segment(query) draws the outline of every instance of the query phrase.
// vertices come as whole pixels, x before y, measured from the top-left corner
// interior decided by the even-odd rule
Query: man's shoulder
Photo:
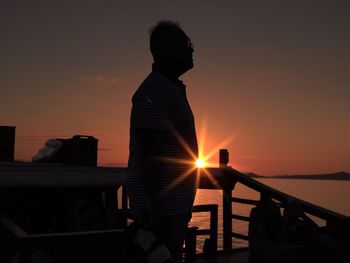
[[[175,84],[170,80],[168,78],[157,72],[151,72],[142,83],[140,86],[147,86],[156,87],[173,88],[177,86],[176,84]]]
[[[146,94],[144,93],[151,94],[166,94],[170,95],[177,91],[177,85],[170,81],[169,79],[162,75],[156,72],[151,72],[141,84],[135,93],[135,95],[140,94]]]

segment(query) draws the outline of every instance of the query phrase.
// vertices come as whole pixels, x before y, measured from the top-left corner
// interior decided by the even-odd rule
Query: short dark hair
[[[179,23],[174,21],[166,20],[160,20],[162,21],[158,21],[156,25],[152,27],[149,31],[150,37],[150,49],[153,56],[153,57],[157,57],[157,54],[158,56],[160,50],[166,45],[167,41],[169,41],[174,34],[174,33],[183,32],[183,31]]]

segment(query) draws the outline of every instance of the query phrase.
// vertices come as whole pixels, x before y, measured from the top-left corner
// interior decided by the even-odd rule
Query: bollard
[[[227,167],[227,165],[229,161],[229,153],[227,149],[220,149],[219,154],[219,166],[222,167]]]

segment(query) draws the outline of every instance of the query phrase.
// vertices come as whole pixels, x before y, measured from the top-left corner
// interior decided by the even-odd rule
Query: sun
[[[204,149],[204,145],[206,134],[206,126],[204,121],[200,138],[198,142],[198,153],[192,151],[192,150],[182,136],[174,129],[171,129],[175,137],[178,141],[184,148],[191,157],[190,159],[164,158],[165,157],[159,158],[163,161],[174,163],[183,164],[190,166],[187,170],[165,188],[164,191],[168,191],[170,189],[174,187],[189,176],[193,176],[195,172],[198,179],[203,172],[214,185],[218,185],[218,183],[214,177],[207,168],[215,166],[215,164],[210,163],[209,160],[211,157],[233,140],[236,136],[236,134],[232,135],[222,142],[216,145],[209,153],[205,153]],[[196,182],[199,183],[199,180]]]
[[[203,168],[205,165],[205,161],[202,159],[198,159],[195,164],[197,168]]]

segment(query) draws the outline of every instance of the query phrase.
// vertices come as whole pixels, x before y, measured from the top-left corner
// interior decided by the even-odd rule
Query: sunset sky
[[[327,0],[275,1],[86,1],[0,1],[0,125],[16,125],[16,160],[30,160],[48,138],[66,138],[78,134],[92,135],[99,139],[99,165],[126,165],[128,156],[129,122],[132,95],[150,71],[152,62],[148,42],[148,30],[160,19],[178,20],[194,43],[194,69],[181,77],[187,86],[188,97],[195,116],[199,140],[204,141],[202,130],[206,131],[204,147],[204,154],[209,152],[222,142],[232,139],[222,146],[230,151],[230,165],[241,171],[268,175],[324,173],[350,170],[350,1]],[[218,151],[210,161],[217,164]]]

